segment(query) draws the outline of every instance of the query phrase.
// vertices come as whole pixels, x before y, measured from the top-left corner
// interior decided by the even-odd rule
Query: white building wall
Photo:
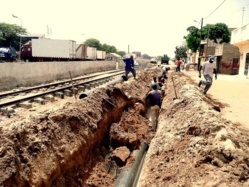
[[[246,59],[246,54],[249,53],[249,24],[247,24],[240,28],[236,29],[231,32],[231,44],[232,44],[239,47],[240,53],[240,65],[239,74],[240,76],[244,76],[245,65]]]

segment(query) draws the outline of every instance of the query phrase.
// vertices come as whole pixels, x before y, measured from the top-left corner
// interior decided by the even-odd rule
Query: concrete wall
[[[219,73],[224,74],[238,74],[239,66],[238,69],[232,69],[233,59],[237,58],[238,60],[240,57],[240,52],[238,47],[227,43],[223,43],[223,44],[216,47],[215,52],[215,56],[222,56],[221,60],[218,64]]]
[[[12,63],[0,63],[0,91],[8,90],[19,87],[25,87],[38,85],[64,79],[69,79],[70,77],[69,70],[73,76],[71,77],[76,77],[92,73],[105,71],[119,69],[124,69],[125,63],[121,60],[119,61],[83,61],[61,62],[38,62],[28,63],[24,62]],[[144,60],[138,59],[139,64],[144,67],[150,67],[149,60]]]
[[[74,62],[48,62],[26,63],[23,62],[19,63],[0,63],[0,90],[6,90],[24,86],[32,86],[57,80],[65,79],[70,78],[69,70],[73,77],[81,76],[87,74],[91,73],[104,71],[109,70],[113,70],[117,68],[117,62],[118,64],[118,68],[123,68],[125,64],[121,62],[109,61],[76,61]]]
[[[249,76],[244,74],[245,72],[246,60],[246,56],[249,52],[249,40],[248,42],[242,45],[239,45],[240,50],[241,54],[240,63],[239,75],[242,76],[247,76],[247,77]]]

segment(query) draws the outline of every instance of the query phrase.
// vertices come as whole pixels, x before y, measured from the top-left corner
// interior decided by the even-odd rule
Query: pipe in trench
[[[136,159],[134,163],[131,168],[127,168],[122,171],[119,176],[116,182],[115,187],[132,187],[136,185],[137,181],[139,178],[140,171],[142,167],[142,164],[141,159],[142,161],[148,148],[148,145],[145,143],[143,143],[140,150],[139,151],[136,157]]]
[[[148,148],[148,145],[145,143],[143,143],[136,157],[136,159],[132,167],[126,169],[121,172],[117,180],[115,187],[130,187],[134,186],[137,182],[139,178],[139,175],[142,165],[141,159],[142,161]],[[81,93],[79,96],[79,99],[82,99],[86,97],[92,93],[93,91],[94,90],[89,90],[89,91]],[[117,83],[125,81],[121,77],[120,79],[112,81],[106,84],[107,86],[116,84]],[[128,77],[130,77],[129,75]]]

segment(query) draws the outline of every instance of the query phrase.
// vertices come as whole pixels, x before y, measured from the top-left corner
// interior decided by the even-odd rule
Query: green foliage
[[[225,43],[229,43],[231,39],[231,32],[229,30],[227,25],[223,23],[217,23],[214,25],[207,25],[204,27],[203,28],[203,39],[209,38],[209,39],[214,41],[215,43],[220,44]]]
[[[16,49],[14,50],[19,50],[20,38],[19,34],[20,35],[24,35],[28,33],[27,32],[26,29],[23,28],[14,24],[0,23],[0,47],[9,47],[11,46]]]
[[[187,28],[188,33],[189,32],[187,36],[183,37],[186,39],[188,49],[190,49],[194,52],[196,52],[198,49],[200,45],[201,39],[204,40],[208,38],[216,43],[229,43],[231,39],[231,33],[229,30],[227,25],[223,23],[217,23],[214,25],[210,24],[203,27],[202,30],[199,29],[194,26],[191,26]]]
[[[124,51],[117,51],[117,55],[118,54],[122,57],[127,53]]]
[[[176,46],[175,49],[177,49],[173,52],[175,52],[175,58],[178,59],[183,58],[187,58],[187,54],[186,51],[187,53],[187,48],[184,46],[178,46],[180,47]]]
[[[189,33],[185,38],[187,43],[187,47],[193,51],[194,52],[196,52],[198,50],[200,43],[201,40],[200,39],[201,34],[199,29],[194,26],[191,26],[187,28],[187,30]]]
[[[108,53],[117,53],[117,50],[115,46],[112,46],[104,43],[102,46],[102,50],[106,51]]]
[[[91,39],[88,39],[83,43],[87,45],[87,46],[94,47],[98,50],[102,50],[107,52],[108,53],[117,53],[117,50],[115,46],[112,46],[105,43],[103,44],[100,43],[100,41],[94,38],[89,38]]]
[[[101,50],[102,48],[102,46],[99,40],[92,38],[88,39],[84,42],[87,46],[88,46],[96,48],[97,50]]]
[[[141,56],[145,59],[151,59],[151,58],[148,54],[144,54]]]

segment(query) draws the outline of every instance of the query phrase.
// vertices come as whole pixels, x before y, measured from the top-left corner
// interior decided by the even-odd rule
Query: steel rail
[[[25,92],[29,92],[33,90],[44,88],[48,88],[52,86],[56,86],[60,84],[64,84],[72,82],[70,81],[72,80],[67,80],[65,81],[61,81],[53,83],[51,83],[43,85],[36,86],[20,90],[16,91],[12,91],[1,93],[0,94],[0,98],[2,98],[8,96],[17,94]],[[107,74],[105,73],[120,72],[120,71],[125,72],[122,70],[111,70],[113,71],[108,71],[97,73],[91,74],[93,75],[88,75],[75,78],[71,79],[74,81],[76,81],[89,78],[95,77],[97,76]]]
[[[16,104],[18,104],[25,101],[34,99],[35,98],[40,97],[57,92],[67,89],[71,89],[73,87],[70,85],[59,88],[56,88],[52,90],[46,91],[42,93],[35,93],[31,95],[33,96],[25,96],[21,98],[15,99],[13,99],[9,101],[0,102],[0,108]],[[123,70],[122,72],[112,73],[114,74],[105,75],[101,77],[96,77],[90,80],[84,81],[76,84],[73,86],[77,86],[87,84],[95,81],[100,80],[111,77],[116,76],[122,74],[123,74]]]

